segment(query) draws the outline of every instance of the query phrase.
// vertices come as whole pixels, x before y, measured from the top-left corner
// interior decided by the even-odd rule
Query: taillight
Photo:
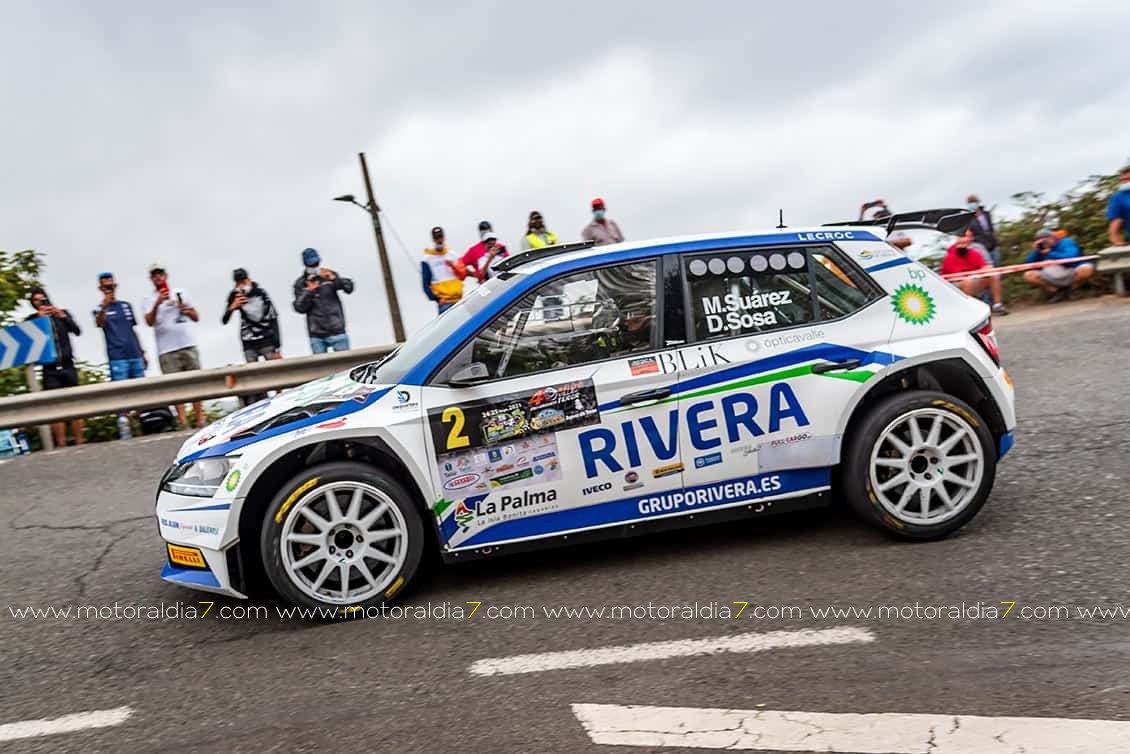
[[[971,333],[985,350],[993,361],[999,366],[1001,362],[999,349],[992,323],[990,318]]]

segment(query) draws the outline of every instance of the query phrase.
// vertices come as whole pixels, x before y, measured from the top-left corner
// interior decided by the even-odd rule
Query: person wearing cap
[[[526,233],[523,237],[521,245],[523,250],[527,250],[552,246],[558,243],[557,236],[546,229],[545,222],[540,212],[536,211],[530,211]]]
[[[449,250],[445,243],[445,235],[442,227],[436,225],[431,231],[433,245],[423,250],[424,257],[421,263],[421,278],[423,290],[428,299],[436,304],[438,314],[442,314],[461,300],[463,291],[463,283],[468,271],[461,259],[449,254]]]
[[[593,220],[581,230],[581,238],[586,241],[593,241],[598,246],[618,243],[624,241],[624,237],[617,223],[606,215],[606,208],[604,200],[598,197],[592,200],[591,205]]]
[[[1119,183],[1109,200],[1106,217],[1109,222],[1109,236],[1112,246],[1126,246],[1130,227],[1130,163],[1120,170]]]
[[[480,283],[490,278],[490,266],[496,258],[505,258],[509,254],[504,244],[498,242],[497,234],[493,230],[490,223],[485,220],[479,223],[479,233],[480,241],[468,248],[461,258],[463,264],[468,274],[474,274]]]
[[[67,387],[76,387],[79,383],[79,376],[73,357],[73,347],[70,339],[71,335],[77,336],[81,334],[79,327],[68,310],[58,308],[50,300],[45,290],[37,286],[30,289],[28,300],[34,311],[24,319],[29,320],[41,317],[50,318],[56,353],[56,362],[42,365],[42,384],[44,391]],[[64,422],[51,423],[52,431],[56,447],[66,447],[66,428]],[[75,446],[83,443],[84,423],[83,419],[72,419],[70,423]]]
[[[985,248],[989,256],[988,260],[995,266],[1000,266],[1000,256],[999,245],[990,211],[983,206],[976,194],[970,194],[967,198],[966,206],[968,210],[974,213],[974,218],[969,227],[973,234],[973,240]]]
[[[306,315],[307,330],[312,353],[319,354],[329,351],[344,351],[351,347],[346,331],[344,311],[339,292],[350,294],[355,290],[353,281],[322,265],[320,254],[314,248],[305,248],[301,255],[304,271],[296,280],[293,287],[293,307],[296,312]]]
[[[148,362],[135,328],[137,323],[132,306],[127,302],[116,299],[117,284],[112,272],[101,272],[98,277],[98,287],[103,297],[101,302],[93,311],[96,326],[102,330],[105,341],[111,382],[144,377]]]
[[[158,352],[159,365],[163,374],[200,370],[200,359],[191,325],[200,319],[186,289],[169,287],[166,267],[160,263],[153,263],[149,268],[149,273],[154,289],[143,301],[144,318],[147,324],[153,328]],[[197,428],[202,428],[206,422],[201,400],[192,403]],[[180,427],[188,427],[188,421],[185,406],[179,403],[175,406]]]
[[[278,313],[267,292],[251,279],[245,268],[238,268],[233,271],[234,288],[229,292],[226,308],[222,316],[222,324],[227,324],[237,310],[240,315],[240,339],[246,362],[251,363],[261,359],[272,360],[281,358]]]
[[[988,261],[987,250],[975,241],[974,231],[970,228],[952,245],[948,249],[940,267],[940,274],[944,276],[992,269],[993,265]],[[984,291],[988,290],[992,298],[991,310],[993,314],[1006,315],[1010,313],[1002,301],[1002,290],[1000,275],[994,275],[954,281],[954,284],[971,297],[980,297]]]
[[[1049,303],[1055,303],[1068,299],[1072,291],[1094,275],[1095,267],[1091,262],[1074,262],[1066,261],[1082,256],[1082,252],[1072,237],[1068,236],[1059,237],[1050,227],[1037,231],[1033,248],[1026,257],[1025,263],[1031,263],[1055,260],[1064,260],[1062,264],[1055,264],[1025,271],[1023,276],[1025,281],[1034,287],[1040,288],[1049,294]]]

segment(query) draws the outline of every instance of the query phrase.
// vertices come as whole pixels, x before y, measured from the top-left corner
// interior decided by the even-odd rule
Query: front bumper
[[[172,562],[166,546],[165,563],[160,578],[181,586],[246,599],[246,595],[237,589],[231,572],[229,554],[234,555],[233,549],[238,543],[238,528],[232,502],[206,498],[179,495],[162,490],[157,496],[156,515],[161,539],[167,543],[197,549],[203,557],[204,567],[188,567]]]

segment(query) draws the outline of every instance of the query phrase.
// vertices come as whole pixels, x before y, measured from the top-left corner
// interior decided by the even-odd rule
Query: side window
[[[502,313],[475,336],[454,361],[458,363],[482,362],[493,377],[502,378],[599,361],[654,348],[657,336],[656,315],[656,261],[648,261],[589,270],[547,282]]]
[[[818,319],[822,321],[837,319],[861,308],[881,294],[871,280],[844,261],[839,253],[831,249],[820,248],[811,250],[812,267],[817,303]]]
[[[695,339],[699,341],[738,336],[801,325],[815,320],[816,316],[811,296],[807,254],[804,249],[767,249],[752,251],[723,251],[684,257],[685,273],[688,284]]]

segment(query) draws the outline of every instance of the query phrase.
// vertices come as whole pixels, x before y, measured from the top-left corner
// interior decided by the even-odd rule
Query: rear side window
[[[691,323],[696,341],[740,336],[794,327],[810,323],[838,319],[860,309],[882,294],[874,283],[831,247],[793,248],[717,252],[684,256],[683,263],[690,301]]]
[[[728,251],[684,257],[684,272],[688,285],[695,338],[699,341],[738,336],[801,325],[816,320],[816,314],[811,296],[807,256],[802,248],[749,251]]]

